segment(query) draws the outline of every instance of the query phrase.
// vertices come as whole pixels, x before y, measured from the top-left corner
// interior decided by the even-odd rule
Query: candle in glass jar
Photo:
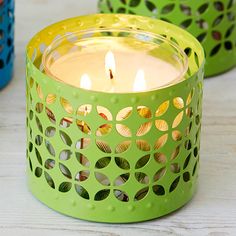
[[[60,48],[54,49],[51,53],[44,57],[45,67],[46,73],[63,82],[74,86],[97,91],[122,93],[129,92],[137,92],[156,89],[167,86],[179,80],[183,72],[183,68],[181,63],[175,60],[174,55],[163,55],[171,52],[165,51],[158,45],[148,42],[139,40],[135,38],[102,37],[90,38],[79,40],[70,47],[63,45]],[[164,59],[169,57],[168,61]]]

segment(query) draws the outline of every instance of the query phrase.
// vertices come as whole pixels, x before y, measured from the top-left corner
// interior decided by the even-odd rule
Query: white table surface
[[[67,217],[51,210],[35,199],[29,192],[27,188],[25,170],[26,166],[25,161],[26,138],[25,133],[25,103],[24,52],[27,41],[40,29],[51,23],[68,17],[96,12],[96,0],[16,0],[16,48],[15,75],[13,80],[0,94],[0,236],[10,235],[20,236],[33,235],[37,236],[48,235],[52,236],[73,235],[94,236],[100,235],[104,236],[133,235],[141,236],[146,235],[194,235],[199,236],[206,235],[213,236],[236,235],[236,69],[217,77],[205,80],[204,105],[201,146],[201,165],[198,192],[190,203],[178,211],[166,217],[148,222],[122,225],[92,223]]]

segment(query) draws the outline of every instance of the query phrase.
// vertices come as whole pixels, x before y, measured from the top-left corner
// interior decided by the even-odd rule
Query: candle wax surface
[[[135,79],[139,70],[143,70],[146,87],[144,88],[140,88],[139,91],[145,91],[152,90],[169,85],[175,81],[181,75],[181,69],[180,62],[176,61],[177,66],[172,64],[175,59],[173,55],[170,56],[172,63],[162,59],[163,53],[163,48],[161,51],[159,45],[149,42],[145,42],[132,38],[106,37],[94,38],[84,39],[75,43],[70,47],[66,46],[53,51],[52,55],[58,55],[53,57],[53,61],[45,72],[48,73],[57,79],[65,83],[76,87],[80,87],[81,78],[84,74],[88,75],[91,81],[91,90],[109,92],[115,92],[119,93],[128,92],[135,92],[134,87]],[[105,69],[105,59],[106,55],[109,51],[113,53],[115,60],[115,71],[112,72],[114,77],[113,79],[109,79],[109,75]],[[164,54],[164,58],[169,57]]]

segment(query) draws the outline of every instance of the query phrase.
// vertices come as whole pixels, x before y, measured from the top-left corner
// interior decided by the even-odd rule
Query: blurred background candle
[[[157,35],[149,35],[143,32],[124,32],[123,37],[107,36],[80,38],[80,35],[69,35],[62,37],[54,42],[44,53],[43,60],[45,72],[49,75],[58,80],[76,87],[98,91],[119,93],[132,92],[137,92],[156,89],[167,86],[171,84],[176,83],[183,79],[183,75],[186,71],[187,65],[186,59],[184,53],[182,55],[183,61],[180,60],[174,44]]]

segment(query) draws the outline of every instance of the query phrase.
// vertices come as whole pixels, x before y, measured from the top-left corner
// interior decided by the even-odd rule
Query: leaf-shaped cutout
[[[89,167],[90,166],[90,162],[86,156],[81,153],[77,152],[75,153],[77,161],[82,165],[86,167]]]
[[[192,48],[188,47],[184,49],[185,54],[189,57],[191,56],[192,52]]]
[[[175,118],[172,125],[172,128],[175,128],[179,126],[183,119],[184,111],[181,111]]]
[[[186,182],[190,181],[190,173],[189,172],[185,172],[183,175],[183,180]]]
[[[124,108],[118,112],[117,117],[116,115],[116,120],[118,121],[122,121],[128,119],[132,114],[132,112],[133,108],[131,107],[127,107],[125,108]]]
[[[185,29],[188,29],[186,28],[190,27],[191,23],[192,25],[193,20],[191,19],[188,19],[184,20],[184,21],[180,23],[180,26]]]
[[[154,145],[154,149],[159,149],[163,147],[166,143],[168,139],[168,134],[165,134],[163,135],[156,141]]]
[[[152,116],[152,114],[150,108],[149,108],[145,106],[138,106],[137,109],[137,113],[138,113],[140,117],[145,118],[151,118]]]
[[[29,115],[30,120],[34,119],[33,118],[34,113],[32,112],[34,111],[30,110]]]
[[[213,22],[212,26],[215,27],[220,24],[223,20],[224,19],[224,15],[222,14],[223,15],[219,15]]]
[[[171,155],[171,160],[174,160],[179,154],[180,150],[180,146],[181,145],[177,146],[174,150]]]
[[[191,118],[193,115],[193,108],[189,107],[187,108],[186,108],[185,112],[187,117]]]
[[[29,166],[31,171],[33,171],[33,168],[32,163],[30,157],[29,160]]]
[[[51,159],[47,159],[45,162],[44,167],[49,170],[54,168],[55,164],[55,160]]]
[[[233,32],[234,32],[235,26],[236,25],[231,25],[229,29],[227,30],[225,34],[225,38],[226,38],[230,37]]]
[[[147,141],[143,140],[136,140],[136,144],[138,149],[142,151],[150,151],[151,149],[150,145]]]
[[[39,135],[38,134],[35,138],[35,144],[39,146],[43,143],[43,137]]]
[[[62,97],[61,96],[60,101],[61,105],[67,113],[72,114],[73,114],[73,108],[69,101]]]
[[[45,136],[48,137],[53,137],[55,135],[56,131],[56,129],[55,128],[50,126],[51,127],[47,127],[45,131]]]
[[[184,164],[183,169],[186,169],[187,168],[192,154],[190,153],[185,160]]]
[[[159,185],[154,185],[153,187],[153,191],[156,195],[160,196],[165,195],[165,190],[163,186]]]
[[[180,179],[180,176],[176,178],[171,185],[169,191],[170,193],[174,191],[177,187]]]
[[[173,11],[175,7],[175,4],[174,3],[172,4],[173,3],[169,4],[163,7],[161,11],[161,14],[167,14]]]
[[[199,42],[203,42],[205,39],[207,35],[207,33],[206,32],[199,34],[197,37],[197,38]]]
[[[114,186],[120,186],[126,183],[128,180],[130,176],[130,174],[128,173],[124,173],[126,174],[122,174],[115,179],[114,182]]]
[[[233,43],[229,41],[226,41],[224,44],[226,50],[232,50],[233,48]]]
[[[148,10],[154,13],[158,12],[157,11],[157,8],[154,3],[148,0],[146,0],[145,3],[146,6]]]
[[[190,150],[192,147],[192,145],[191,140],[186,140],[184,146],[186,150]]]
[[[60,127],[65,128],[71,127],[70,126],[73,122],[73,118],[67,117],[63,117],[60,122]]]
[[[53,180],[51,176],[45,171],[44,170],[44,175],[46,180],[48,184],[51,188],[55,189],[55,185]]]
[[[117,154],[122,153],[126,151],[130,148],[132,142],[128,140],[124,141],[123,141],[116,146],[115,153]]]
[[[72,183],[68,182],[65,182],[61,183],[58,189],[59,191],[65,193],[65,192],[69,192],[72,187]]]
[[[100,117],[101,117],[105,120],[112,121],[112,115],[110,111],[106,108],[102,106],[97,106],[97,111]]]
[[[42,173],[42,168],[38,167],[36,167],[35,172],[35,176],[37,177],[41,177]]]
[[[69,179],[72,179],[72,176],[70,170],[64,165],[60,163],[59,166],[59,168],[62,174]]]
[[[36,122],[38,129],[42,134],[43,132],[43,127],[41,122],[37,116],[35,116]]]
[[[31,77],[29,81],[29,85],[31,89],[32,88],[34,84],[34,79]]]
[[[91,139],[89,138],[81,138],[81,139],[77,141],[75,147],[78,149],[85,149],[90,145],[91,141]]]
[[[102,169],[106,167],[110,164],[111,160],[111,157],[104,157],[100,159],[96,162],[95,167],[95,168],[100,169]]]
[[[233,0],[229,0],[229,2],[227,6],[227,9],[229,9],[233,7],[233,4],[236,2]]]
[[[104,200],[109,196],[110,192],[110,190],[108,189],[104,189],[102,190],[101,190],[95,194],[94,200],[96,201],[100,201]]]
[[[41,155],[38,150],[39,149],[35,148],[35,153],[38,161],[41,166],[42,164],[42,159]]]
[[[71,158],[72,152],[69,150],[62,150],[59,155],[59,159],[63,161],[69,160]]]
[[[87,123],[83,120],[77,120],[76,123],[77,121],[77,125],[80,130],[81,131],[86,134],[91,134],[91,129],[88,123]]]
[[[150,155],[146,155],[142,157],[137,161],[137,162],[135,166],[135,169],[138,169],[143,167],[146,166],[150,159]]]
[[[186,138],[190,133],[192,128],[192,123],[191,121],[188,127],[187,125],[187,128],[185,130],[185,134]]]
[[[204,30],[208,30],[209,28],[208,22],[206,20],[202,19],[198,20],[197,19],[196,23],[199,28]]]
[[[200,14],[204,14],[207,10],[209,6],[209,3],[206,3],[202,5],[198,8],[197,12]]]
[[[128,126],[121,124],[116,124],[116,129],[118,133],[124,137],[131,137],[132,135],[131,131]]]
[[[227,15],[228,20],[234,22],[236,18],[235,14],[232,12],[228,12]]]
[[[32,152],[33,148],[33,145],[30,141],[29,144],[28,148],[29,152]]]
[[[188,96],[186,101],[186,105],[189,105],[192,101],[194,94],[194,87],[190,92]]]
[[[168,129],[168,123],[164,120],[156,120],[155,123],[156,128],[161,131],[167,131]]]
[[[136,135],[137,136],[139,137],[144,135],[148,133],[150,130],[152,126],[152,122],[147,122],[143,124],[138,128]]]
[[[172,139],[175,141],[180,141],[182,139],[182,135],[180,131],[176,130],[175,129],[172,133]]]
[[[123,190],[114,189],[113,192],[116,198],[121,201],[124,202],[128,202],[129,200],[129,198],[126,192],[122,191]]]
[[[166,173],[166,167],[162,167],[164,168],[159,169],[155,174],[153,178],[154,183],[155,182],[161,179]]]
[[[85,199],[89,199],[89,194],[87,190],[83,187],[81,185],[75,184],[75,189],[79,196],[80,196]]]
[[[149,184],[149,179],[148,175],[142,172],[136,172],[135,175],[136,180],[140,183],[145,184]]]
[[[46,103],[49,105],[53,104],[56,100],[56,95],[54,94],[48,94],[48,96],[46,98]]]
[[[215,9],[218,11],[224,11],[224,4],[220,1],[215,1],[214,4]]]
[[[165,114],[169,107],[169,101],[166,101],[162,103],[158,108],[155,113],[156,118],[157,117],[161,116]]]
[[[145,187],[143,188],[136,193],[134,199],[134,201],[138,201],[144,199],[142,198],[146,198],[144,197],[148,194],[149,188],[150,187]]]
[[[40,85],[38,84],[36,84],[36,89],[38,96],[42,101],[44,97],[42,89]]]
[[[46,114],[49,119],[51,123],[55,124],[56,123],[56,119],[54,113],[48,108],[46,108]]]
[[[136,7],[140,4],[141,0],[130,0],[129,2],[129,6],[132,7]]]
[[[184,102],[182,98],[181,97],[177,97],[173,99],[173,103],[174,107],[176,107],[178,109],[183,109],[184,107]]]
[[[212,36],[214,40],[219,41],[222,39],[222,36],[221,32],[217,31],[212,31]]]
[[[195,118],[195,121],[196,125],[199,125],[200,121],[200,116],[198,114]]]
[[[103,173],[95,172],[95,177],[99,183],[105,186],[110,186],[110,181],[108,177],[104,174]]]
[[[171,172],[175,173],[179,173],[180,171],[180,165],[178,163],[174,163],[172,164],[171,164],[170,168]]]
[[[121,7],[117,9],[117,13],[126,13],[126,9],[122,7]]]
[[[72,145],[72,141],[70,137],[64,132],[63,131],[59,131],[59,132],[61,139],[66,145],[71,146]]]
[[[155,161],[156,161],[160,164],[165,164],[167,160],[166,156],[164,155],[166,154],[160,153],[155,153],[154,156]]]
[[[198,147],[195,147],[193,153],[196,158],[198,155]]]
[[[41,113],[42,112],[44,107],[42,103],[37,103],[35,109],[37,113]]]
[[[101,136],[108,135],[112,130],[112,125],[110,124],[104,124],[100,126],[96,131],[96,136]]]
[[[196,172],[198,162],[196,162],[193,169],[192,176],[194,176]]]
[[[77,181],[82,182],[88,179],[90,174],[90,171],[88,170],[82,170],[84,171],[80,171],[76,174],[75,179]]]
[[[111,153],[112,152],[111,148],[107,142],[100,140],[96,140],[96,144],[97,146],[102,152],[107,153]]]
[[[183,4],[180,4],[180,8],[181,12],[183,12],[185,15],[190,16],[192,15],[191,7],[188,6]]]
[[[78,109],[77,111],[77,115],[82,116],[87,116],[92,110],[92,105],[88,104],[83,104],[85,105],[81,105]]]
[[[119,157],[115,157],[115,162],[118,167],[125,170],[129,170],[130,169],[130,165],[128,161],[126,159]]]

